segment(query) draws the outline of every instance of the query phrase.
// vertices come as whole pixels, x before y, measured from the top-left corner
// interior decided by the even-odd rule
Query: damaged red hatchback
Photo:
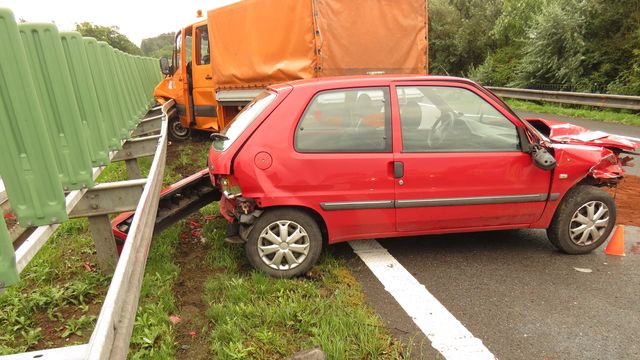
[[[221,212],[230,222],[230,234],[244,242],[248,258],[253,266],[277,277],[290,277],[306,273],[319,258],[323,245],[360,239],[521,228],[545,228],[552,244],[568,254],[589,253],[605,241],[615,224],[616,210],[613,198],[600,187],[616,185],[623,176],[623,167],[631,159],[621,154],[635,152],[640,145],[631,141],[567,124],[539,119],[520,119],[504,102],[484,88],[466,79],[424,76],[370,76],[319,79],[293,82],[270,87],[245,108],[221,134],[216,134],[209,155],[209,169],[212,181],[222,191]]]

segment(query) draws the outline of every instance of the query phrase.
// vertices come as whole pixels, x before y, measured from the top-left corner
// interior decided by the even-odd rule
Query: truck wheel
[[[253,267],[275,277],[282,278],[289,278],[302,275],[309,271],[318,260],[320,256],[323,242],[321,233],[317,224],[312,218],[299,210],[289,209],[277,209],[266,212],[258,218],[248,236],[245,245],[245,251],[249,261]]]
[[[609,236],[616,222],[616,209],[614,200],[609,193],[597,187],[585,185],[580,185],[569,190],[556,211],[550,226],[547,230],[547,234],[551,243],[560,250],[569,254],[586,254],[599,247]]]
[[[176,142],[181,142],[185,141],[189,139],[191,133],[191,129],[183,127],[179,119],[174,118],[169,121],[168,130],[168,134],[170,139]]]

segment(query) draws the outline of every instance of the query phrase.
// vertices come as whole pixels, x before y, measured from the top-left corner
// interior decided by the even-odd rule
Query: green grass
[[[241,246],[231,246],[222,242],[224,220],[207,224],[205,231],[207,238],[212,240],[207,258],[208,265],[219,270],[206,282],[204,297],[209,306],[207,317],[213,325],[210,340],[211,356],[218,359],[268,359],[285,358],[298,351],[315,347],[323,349],[329,359],[396,359],[402,357],[402,349],[383,326],[381,320],[365,303],[360,285],[353,277],[343,261],[337,260],[328,253],[306,278],[290,279],[276,279],[250,269]],[[213,208],[207,208],[205,212],[212,212]]]
[[[307,277],[289,280],[275,279],[250,269],[241,246],[229,245],[223,242],[226,224],[223,219],[204,222],[202,234],[206,240],[203,246],[206,255],[201,266],[209,275],[204,281],[202,300],[205,326],[196,330],[203,339],[207,358],[232,359],[267,359],[284,358],[297,351],[320,346],[330,359],[394,359],[406,357],[402,347],[384,327],[381,320],[366,304],[359,284],[352,276],[345,263],[328,253]],[[0,296],[0,355],[88,342],[110,279],[96,271],[86,271],[85,262],[94,268],[96,261],[95,250],[85,219],[64,222],[22,274],[20,283]],[[180,344],[178,328],[169,321],[169,316],[180,312],[180,304],[174,293],[181,270],[176,257],[182,231],[186,224],[182,221],[155,236],[150,249],[129,354],[129,359],[169,359],[177,357]],[[181,147],[176,157],[167,166],[163,183],[169,184],[183,177],[185,173],[203,168],[206,157],[206,142]],[[116,163],[108,166],[99,178],[101,182],[127,179],[124,163]],[[218,214],[217,203],[200,210],[202,215]],[[140,162],[143,174],[147,173],[151,160],[143,158]]]
[[[180,270],[175,261],[175,250],[179,236],[181,225],[174,225],[154,238],[150,250],[142,287],[141,298],[136,317],[130,350],[129,359],[164,359],[173,358],[175,353],[175,345],[173,339],[173,330],[171,324],[168,320],[168,316],[176,311],[176,301],[173,295],[173,286]]]
[[[63,224],[23,272],[20,283],[0,295],[0,330],[0,354],[8,354],[49,347],[69,345],[86,341],[95,325],[96,316],[110,278],[95,271],[88,271],[85,267],[85,262],[94,267],[96,261],[93,243],[89,234],[86,220],[72,220]]]
[[[0,355],[84,343],[88,341],[93,329],[111,277],[97,271],[95,247],[88,228],[87,219],[75,219],[63,223],[21,274],[21,282],[0,295],[0,332]],[[123,162],[108,165],[99,177],[98,182],[127,180],[126,168]],[[139,160],[142,173],[145,177],[151,165],[151,158],[144,158]]]
[[[624,110],[617,111],[608,109],[599,109],[588,107],[581,107],[556,104],[533,102],[511,99],[506,99],[507,104],[514,110],[530,111],[544,113],[562,115],[572,117],[576,117],[607,122],[615,122],[630,125],[640,126],[640,114]]]

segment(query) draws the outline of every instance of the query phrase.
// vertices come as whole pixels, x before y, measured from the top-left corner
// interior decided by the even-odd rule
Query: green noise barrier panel
[[[113,119],[117,124],[118,132],[121,140],[127,139],[129,135],[129,115],[127,109],[125,96],[123,86],[123,74],[118,69],[115,64],[114,53],[114,49],[105,42],[101,41],[98,41],[99,53],[103,60],[103,61],[107,75],[107,85],[114,101],[115,119]]]
[[[109,85],[109,77],[101,51],[97,40],[93,38],[85,38],[83,40],[88,59],[93,81],[95,86],[98,97],[98,101],[104,122],[105,133],[110,150],[117,150],[122,149],[122,145],[120,138],[119,126],[116,120],[119,116],[116,110],[116,105],[112,91]]]
[[[109,139],[105,130],[106,124],[99,106],[98,97],[90,69],[83,39],[80,33],[74,32],[62,32],[60,35],[68,69],[70,74],[82,121],[85,128],[88,133],[88,146],[93,166],[103,166],[109,163]]]
[[[110,152],[122,149],[124,140],[129,139],[132,131],[153,102],[152,92],[161,75],[154,67],[155,60],[127,54],[92,38],[84,38],[77,32],[59,33],[55,25],[31,23],[17,24],[10,9],[0,8],[0,174],[11,209],[23,228],[60,223],[68,219],[65,192],[94,186],[93,167],[107,165],[110,161]],[[15,283],[19,280],[14,250],[4,217],[0,217],[0,290]]]
[[[87,143],[87,134],[84,130],[64,54],[58,30],[53,24],[34,24],[28,23],[19,25],[20,32],[31,69],[45,120],[45,127],[49,135],[61,182],[65,190],[74,190],[93,186],[92,166]]]
[[[0,290],[1,290],[18,282],[18,273],[16,268],[15,255],[8,231],[3,216],[0,216]]]
[[[9,10],[0,8],[0,43],[2,47],[0,54],[0,173],[14,212],[23,227],[44,225],[67,220],[64,195],[43,117],[39,100],[27,62],[25,52],[14,16]]]

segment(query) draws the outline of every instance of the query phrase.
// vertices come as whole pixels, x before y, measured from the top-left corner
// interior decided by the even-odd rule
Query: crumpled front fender
[[[624,174],[623,163],[616,153],[610,150],[603,147],[602,152],[602,156],[599,162],[590,168],[589,175],[596,179],[609,181],[612,180],[617,180],[621,179]]]

